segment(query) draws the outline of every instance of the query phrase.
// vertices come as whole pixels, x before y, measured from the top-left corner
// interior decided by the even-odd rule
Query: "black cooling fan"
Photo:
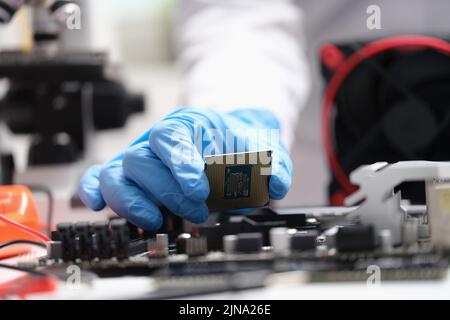
[[[344,197],[354,190],[348,179],[349,173],[361,165],[381,161],[392,162],[408,160],[423,160],[446,161],[450,160],[450,44],[445,40],[427,36],[399,36],[375,41],[340,44],[324,44],[321,49],[322,72],[327,85],[323,107],[322,124],[324,142],[332,175],[332,179],[329,186],[330,200],[331,204],[341,204]],[[423,195],[423,185],[411,183],[400,187],[404,198],[408,198],[414,203],[423,202],[419,195]]]

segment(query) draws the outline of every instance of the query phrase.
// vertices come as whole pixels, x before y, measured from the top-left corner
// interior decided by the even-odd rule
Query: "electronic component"
[[[91,261],[95,259],[106,259],[115,258],[122,260],[134,255],[148,251],[148,242],[144,239],[130,239],[129,225],[125,219],[114,219],[110,222],[106,221],[97,221],[91,224],[87,222],[67,223],[61,223],[56,226],[56,231],[52,233],[52,240],[48,247],[48,258],[55,260],[61,260],[66,262],[85,261]],[[160,243],[164,243],[167,252],[168,248],[168,240],[160,235]]]
[[[93,253],[92,234],[89,222],[77,222],[74,226],[76,236],[75,237],[75,249],[77,257],[82,260],[90,260],[94,258]]]
[[[251,152],[217,155],[209,156],[205,157],[205,171],[209,181],[210,189],[210,193],[207,202],[210,211],[220,211],[244,208],[265,207],[269,202],[268,182],[271,174],[271,151],[261,151],[259,152]]]
[[[232,254],[235,253],[236,249],[236,245],[238,237],[235,235],[227,235],[223,236],[223,251],[228,254]]]
[[[290,238],[289,229],[285,227],[277,227],[279,228],[274,228],[270,229],[269,236],[270,234],[270,243],[272,248],[272,252],[277,255],[284,256],[288,255],[290,251]]]
[[[420,223],[418,227],[418,236],[420,240],[430,239],[430,228],[428,224],[426,223]]]
[[[335,248],[336,246],[336,237],[338,230],[341,227],[339,226],[334,226],[324,231],[323,235],[325,239],[325,243],[328,248]]]
[[[358,225],[353,225],[349,226],[344,226],[338,229],[336,236],[336,249],[341,252],[358,251],[373,250],[376,246],[376,242],[375,238],[374,229],[372,226]]]
[[[185,254],[186,252],[186,247],[187,239],[191,238],[191,234],[187,233],[183,233],[179,235],[176,240],[176,249],[178,254]]]
[[[57,240],[61,241],[62,252],[61,259],[64,261],[71,261],[75,260],[76,256],[75,245],[75,233],[73,229],[73,225],[70,223],[59,223],[56,228],[57,230],[55,234],[52,234],[53,240]]]
[[[430,225],[431,241],[434,246],[441,249],[446,249],[450,248],[450,218],[449,220],[450,212],[450,183],[448,180],[440,179],[426,181],[426,193],[428,217]]]
[[[168,234],[161,234],[161,233],[156,235],[156,240],[159,245],[159,246],[163,251],[166,256],[168,254],[169,246],[169,241]]]
[[[290,244],[291,250],[296,251],[301,251],[312,250],[316,248],[316,240],[319,234],[316,230],[306,230],[304,231],[299,231],[292,235],[290,240]]]
[[[97,221],[92,224],[93,238],[93,248],[95,252],[95,256],[100,259],[104,259],[108,258],[112,256],[112,249],[110,244],[111,242],[111,235],[109,227],[109,223],[106,221]]]
[[[417,218],[409,218],[404,222],[403,229],[403,245],[408,246],[412,245],[417,243],[419,236],[418,238],[419,224],[419,219]]]
[[[168,235],[166,234],[157,234],[155,238],[149,240],[149,253],[151,256],[160,257],[164,257],[168,255],[169,253],[169,242]]]
[[[207,252],[207,242],[205,237],[191,237],[186,239],[186,253],[187,255],[192,257],[196,256],[205,255]]]
[[[312,226],[307,223],[305,214],[301,213],[285,214],[278,214],[269,208],[258,208],[252,215],[244,216],[236,216],[226,220],[213,220],[209,223],[199,227],[199,234],[207,237],[208,249],[212,251],[223,251],[223,237],[226,235],[253,232],[258,232],[262,234],[263,246],[270,246],[269,232],[271,228],[280,227],[285,227],[291,229],[303,229],[309,227],[317,227],[316,225]]]
[[[380,243],[380,247],[383,253],[390,253],[393,251],[393,247],[391,231],[388,229],[383,229],[385,230],[381,230],[379,234]]]
[[[128,250],[129,232],[128,228],[127,221],[123,219],[115,219],[111,221],[111,228],[112,238],[114,249],[114,254],[116,258],[120,259],[124,259],[128,257]]]
[[[236,247],[236,251],[242,253],[248,253],[257,252],[261,251],[263,243],[262,237],[262,233],[241,233],[237,235]]]

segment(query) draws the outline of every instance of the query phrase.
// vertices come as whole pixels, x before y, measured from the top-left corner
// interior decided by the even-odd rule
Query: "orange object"
[[[30,190],[28,187],[20,185],[14,185],[12,186],[0,186],[0,243],[14,240],[23,239],[36,241],[39,236],[38,232],[40,224],[38,212]],[[0,250],[0,259],[28,252],[30,246],[26,245],[14,245]],[[31,230],[27,231],[9,224],[6,220],[9,220],[26,227]]]

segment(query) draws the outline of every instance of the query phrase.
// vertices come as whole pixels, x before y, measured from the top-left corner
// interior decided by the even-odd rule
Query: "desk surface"
[[[272,285],[263,288],[187,297],[191,299],[256,300],[273,299],[297,299],[301,300],[314,299],[450,299],[450,277],[441,280],[405,281],[389,281],[381,282],[379,286],[373,285],[368,286],[365,282],[314,283],[293,283],[282,285]],[[29,299],[136,299],[146,296],[156,289],[155,284],[151,277],[136,277],[126,276],[126,277],[95,279],[88,285],[81,285],[75,286],[70,283],[59,282],[54,292],[34,294],[27,297]],[[6,281],[10,281],[22,276],[21,272],[1,269],[0,274],[0,285]],[[4,263],[15,263],[20,257],[0,261]],[[43,254],[42,249],[36,249],[35,254]]]

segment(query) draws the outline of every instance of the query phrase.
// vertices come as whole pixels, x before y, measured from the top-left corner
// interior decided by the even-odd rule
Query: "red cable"
[[[51,240],[45,235],[37,231],[36,231],[29,227],[25,225],[16,222],[0,214],[0,221],[1,221],[12,226],[17,228],[41,240],[45,242],[47,242]]]
[[[389,50],[410,47],[430,48],[447,55],[450,55],[450,44],[446,41],[428,36],[416,35],[405,35],[403,36],[397,36],[375,41],[363,47],[348,58],[339,66],[330,81],[326,91],[322,105],[322,114],[321,118],[322,126],[322,137],[328,161],[332,172],[337,181],[346,193],[349,194],[355,191],[356,187],[352,185],[347,175],[342,168],[337,158],[332,141],[331,126],[333,103],[340,88],[343,82],[352,71],[362,62],[366,59]]]

